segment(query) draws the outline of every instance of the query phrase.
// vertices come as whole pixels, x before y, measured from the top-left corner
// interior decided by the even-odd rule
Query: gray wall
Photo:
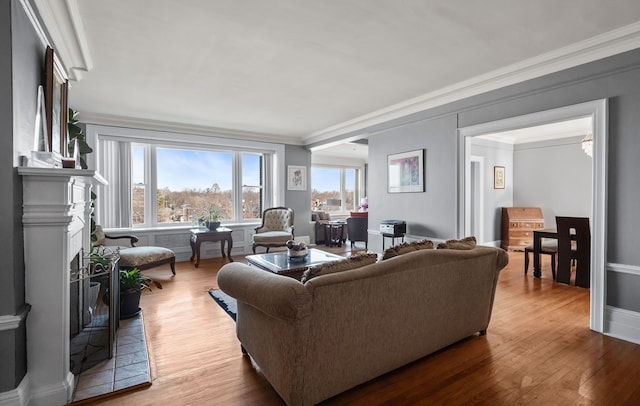
[[[484,219],[484,233],[480,236],[476,236],[479,241],[487,244],[492,243],[497,246],[500,246],[501,234],[501,208],[514,206],[514,194],[518,184],[514,180],[514,150],[513,145],[487,141],[474,138],[471,141],[471,155],[484,158],[484,183],[482,208]],[[493,189],[494,175],[494,166],[503,166],[505,169],[505,189]]]
[[[38,84],[43,84],[44,48],[35,32],[18,0],[0,1],[0,56],[0,102],[0,164],[3,168],[0,172],[0,181],[3,186],[3,192],[0,196],[0,205],[3,214],[0,218],[0,232],[6,245],[14,248],[9,252],[3,251],[3,266],[0,272],[0,316],[11,316],[25,312],[25,282],[22,233],[22,192],[21,181],[15,169],[19,155],[27,154],[32,149]],[[15,389],[26,373],[27,364],[26,345],[26,324],[24,320],[18,328],[0,332],[0,392]]]
[[[311,236],[312,232],[312,227],[310,223],[311,217],[311,192],[310,181],[311,159],[311,152],[302,146],[289,145],[285,145],[285,178],[283,183],[285,190],[285,205],[294,210],[294,233],[296,237],[307,236]],[[294,191],[287,190],[287,185],[286,178],[288,165],[303,166],[307,166],[307,190],[303,191]]]
[[[574,137],[552,142],[534,143],[517,146],[514,155],[514,206],[526,206],[541,207],[544,215],[546,227],[555,227],[555,216],[591,217],[592,159],[582,151],[580,143],[582,137]]]
[[[629,52],[473,97],[377,125],[361,131],[371,134],[369,167],[371,178],[381,180],[370,182],[370,228],[376,228],[381,219],[399,217],[409,222],[411,233],[432,237],[447,238],[456,235],[457,167],[457,140],[455,129],[604,98],[609,98],[609,132],[607,220],[607,262],[640,266],[640,252],[637,248],[636,232],[640,227],[640,217],[637,213],[640,190],[638,183],[640,142],[640,49]],[[427,193],[390,195],[386,194],[386,154],[427,147]],[[631,310],[640,308],[640,276],[613,277],[607,272],[608,303]],[[357,131],[334,139],[354,137]],[[370,242],[371,249],[377,249],[375,243]]]
[[[540,207],[543,213],[546,227],[555,227],[555,215],[589,217],[591,213],[591,193],[592,163],[591,158],[582,151],[580,143],[582,137],[567,138],[515,145],[507,144],[475,138],[471,140],[471,155],[484,157],[484,235],[478,236],[480,241],[489,242],[499,242],[501,238],[501,207]],[[505,166],[505,189],[493,189],[493,166]]]
[[[456,116],[450,115],[416,122],[382,131],[369,137],[369,183],[368,187],[369,213],[369,229],[378,229],[381,220],[405,220],[407,224],[407,233],[411,235],[445,239],[454,237],[456,233],[457,203],[456,193],[457,185],[456,150]],[[409,151],[417,149],[426,149],[425,160],[425,193],[387,193],[387,155]],[[369,241],[369,250],[382,251],[382,241],[380,236],[372,235]]]

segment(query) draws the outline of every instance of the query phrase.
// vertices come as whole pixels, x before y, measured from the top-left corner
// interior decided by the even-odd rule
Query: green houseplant
[[[132,317],[138,314],[141,310],[139,306],[141,293],[143,289],[151,289],[152,284],[159,289],[162,289],[162,285],[149,277],[141,274],[139,268],[134,268],[130,270],[120,270],[120,318],[124,319]]]
[[[68,121],[67,125],[68,135],[68,150],[69,156],[74,156],[74,146],[77,145],[78,149],[79,162],[82,169],[87,169],[86,154],[93,152],[93,149],[87,144],[86,139],[81,127],[78,124],[77,116],[78,112],[70,108],[68,110]]]
[[[203,225],[210,230],[216,230],[220,225],[220,219],[222,212],[214,204],[208,208],[202,210],[198,219],[199,224]]]

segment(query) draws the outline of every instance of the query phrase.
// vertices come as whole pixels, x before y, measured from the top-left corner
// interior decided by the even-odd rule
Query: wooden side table
[[[343,242],[342,236],[344,235],[344,227],[346,226],[346,222],[340,221],[331,221],[325,224],[325,246],[332,246],[336,245],[340,248]]]
[[[232,230],[224,227],[220,227],[215,230],[201,229],[191,229],[190,243],[192,251],[192,255],[189,261],[194,261],[195,257],[195,267],[199,267],[200,257],[200,249],[202,242],[215,242],[220,241],[221,253],[223,258],[228,257],[229,261],[234,262],[230,254],[233,244],[232,236],[231,234]],[[227,244],[227,255],[224,251],[225,241]]]

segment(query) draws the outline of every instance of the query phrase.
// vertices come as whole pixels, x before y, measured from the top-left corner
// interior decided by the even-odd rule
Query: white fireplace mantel
[[[18,173],[23,179],[23,218],[26,302],[32,306],[27,318],[27,350],[28,366],[26,378],[29,385],[26,390],[30,405],[67,404],[72,398],[74,378],[70,371],[69,348],[70,339],[69,326],[70,312],[69,308],[70,272],[71,261],[82,248],[89,249],[90,235],[91,188],[98,178],[93,170],[19,167]]]

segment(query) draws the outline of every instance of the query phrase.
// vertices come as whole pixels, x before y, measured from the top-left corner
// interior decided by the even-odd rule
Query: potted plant
[[[78,147],[77,155],[79,158],[79,164],[82,169],[87,169],[86,155],[94,151],[87,143],[82,129],[79,125],[79,121],[77,119],[77,112],[70,108],[68,110],[68,119],[67,128],[69,145],[68,143],[68,152],[69,156],[75,156],[76,154],[75,148]]]
[[[202,210],[199,219],[199,224],[202,224],[210,230],[216,230],[221,224],[219,220],[222,214],[222,212],[214,204],[208,208]]]
[[[139,268],[134,268],[130,270],[120,270],[120,318],[124,319],[132,317],[138,314],[141,310],[139,306],[141,293],[143,289],[147,289],[151,290],[151,284],[155,285],[158,289],[162,289],[162,285],[158,282],[146,276],[141,274]]]

